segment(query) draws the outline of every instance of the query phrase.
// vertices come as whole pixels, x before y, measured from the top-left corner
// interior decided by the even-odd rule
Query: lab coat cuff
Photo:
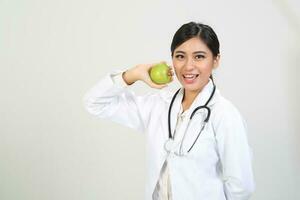
[[[111,74],[111,77],[114,83],[115,84],[122,88],[128,87],[129,86],[124,80],[122,76],[123,72],[125,72],[125,69],[124,71],[122,70],[123,71],[118,71],[114,73]]]

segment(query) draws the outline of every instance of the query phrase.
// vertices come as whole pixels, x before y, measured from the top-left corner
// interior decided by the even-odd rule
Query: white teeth
[[[196,75],[184,75],[185,78],[192,78]]]
[[[183,75],[184,78],[189,79],[193,79],[197,77],[197,75],[187,74],[188,75]]]

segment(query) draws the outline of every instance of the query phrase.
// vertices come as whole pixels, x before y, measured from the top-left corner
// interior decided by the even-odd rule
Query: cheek
[[[174,65],[174,71],[177,77],[179,76],[179,74],[180,70],[176,67]]]
[[[177,74],[180,70],[180,65],[178,65],[178,62],[177,64],[174,60],[172,64],[174,64],[172,66],[175,73],[177,76]]]
[[[206,61],[206,65],[210,66],[210,68],[212,68],[214,64],[214,60],[213,59],[209,59]]]
[[[205,72],[210,73],[213,68],[213,63],[209,61],[204,63],[202,64],[204,65],[199,66],[201,71]]]

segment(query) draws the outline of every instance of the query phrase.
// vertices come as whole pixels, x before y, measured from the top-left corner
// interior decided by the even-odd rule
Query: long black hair
[[[217,36],[213,29],[208,25],[202,23],[190,22],[189,23],[183,24],[176,32],[173,37],[171,45],[171,55],[173,58],[174,51],[176,48],[186,41],[192,38],[196,37],[200,39],[205,43],[212,53],[215,58],[220,52],[219,51],[220,44]],[[210,78],[213,79],[212,75],[210,75]]]

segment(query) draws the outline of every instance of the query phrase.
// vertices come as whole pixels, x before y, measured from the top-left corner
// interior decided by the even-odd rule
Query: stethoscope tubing
[[[198,110],[202,109],[206,109],[207,113],[207,115],[206,117],[199,133],[194,141],[192,145],[187,152],[188,153],[190,152],[198,139],[204,128],[206,124],[209,120],[210,119],[211,111],[209,107],[208,108],[208,104],[211,100],[214,95],[216,88],[216,87],[213,80],[212,79],[213,86],[213,90],[209,98],[204,105],[196,107],[193,111],[190,117],[188,124],[190,124],[190,122]],[[172,107],[178,93],[179,93],[180,89],[178,89],[173,96],[169,107],[168,114],[168,126],[169,140],[173,140],[174,138],[172,137],[171,130],[171,121],[170,119]],[[182,148],[183,142],[186,136],[186,129],[182,140],[180,146],[180,154],[178,155],[183,155],[182,150]]]

